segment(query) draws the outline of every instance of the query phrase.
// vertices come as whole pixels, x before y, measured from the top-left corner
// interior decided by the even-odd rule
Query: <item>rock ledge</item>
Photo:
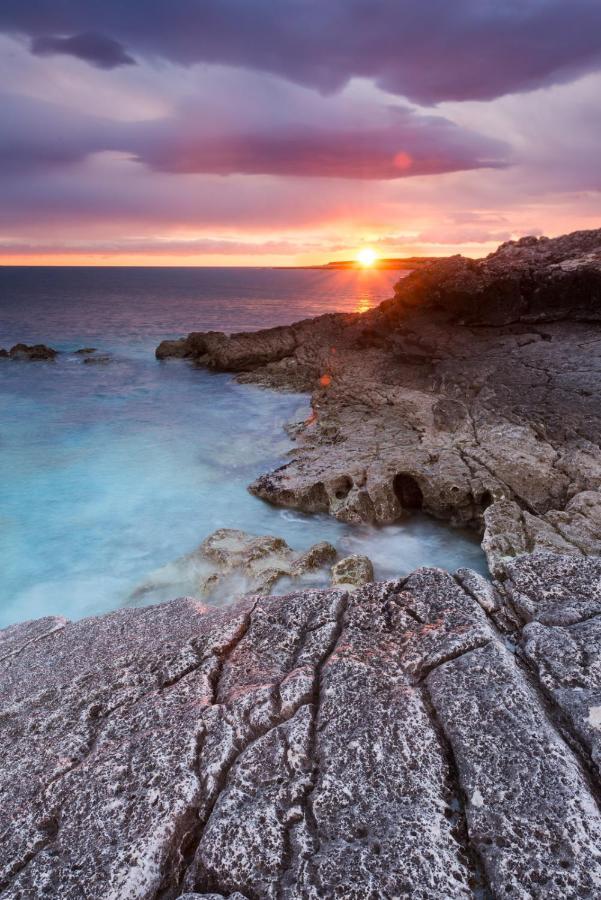
[[[437,569],[421,569],[402,581],[373,584],[354,591],[304,591],[284,597],[248,599],[228,610],[210,610],[189,598],[72,623],[50,618],[0,631],[1,805],[5,832],[0,851],[0,889],[3,900],[49,896],[150,900],[186,896],[247,898],[369,898],[596,897],[601,879],[601,828],[600,789],[601,681],[597,664],[601,635],[601,561],[538,553],[508,565],[506,581],[496,587],[466,570],[453,577]]]

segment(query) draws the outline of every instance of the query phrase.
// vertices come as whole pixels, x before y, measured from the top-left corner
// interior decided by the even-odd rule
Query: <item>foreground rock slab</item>
[[[50,618],[0,631],[0,803],[3,838],[0,848],[0,896],[5,900],[40,897],[83,898],[314,898],[557,898],[598,896],[601,882],[601,820],[597,735],[601,726],[601,690],[594,633],[601,610],[601,561],[549,553],[520,558],[496,587],[468,570],[454,577],[436,569],[419,570],[404,580],[370,585],[354,590],[302,591],[283,597],[251,597],[226,610],[210,609],[189,598],[72,623]]]

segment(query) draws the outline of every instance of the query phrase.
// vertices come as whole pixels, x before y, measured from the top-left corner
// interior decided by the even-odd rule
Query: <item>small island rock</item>
[[[53,360],[58,355],[58,351],[44,344],[28,345],[19,342],[10,349],[9,353],[10,359],[35,361],[44,360]]]

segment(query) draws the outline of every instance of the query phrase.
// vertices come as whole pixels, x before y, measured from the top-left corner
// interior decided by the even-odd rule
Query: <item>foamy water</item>
[[[208,373],[181,361],[157,362],[152,354],[158,341],[197,329],[241,330],[288,322],[320,312],[369,306],[390,295],[395,273],[196,269],[150,270],[0,269],[0,346],[41,341],[65,351],[93,345],[114,358],[108,365],[84,365],[82,358],[66,352],[54,363],[0,363],[0,625],[49,614],[78,617],[122,606],[133,588],[153,571],[195,548],[211,531],[223,527],[280,535],[294,548],[304,549],[319,540],[330,540],[343,553],[368,553],[380,578],[400,576],[423,564],[454,569],[465,564],[485,572],[484,558],[475,538],[422,516],[386,528],[350,527],[325,516],[309,516],[268,506],[245,490],[255,476],[279,464],[292,444],[282,429],[285,423],[308,415],[308,399],[236,384],[227,376]]]

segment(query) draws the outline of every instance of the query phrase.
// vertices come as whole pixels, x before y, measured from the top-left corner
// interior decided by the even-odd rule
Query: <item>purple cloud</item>
[[[269,72],[328,93],[338,89],[354,76],[369,78],[387,90],[427,105],[444,100],[485,99],[570,80],[601,65],[601,3],[597,0],[523,0],[516,2],[493,0],[304,0],[155,0],[152,5],[111,0],[38,0],[34,3],[18,0],[4,0],[0,7],[0,30],[32,36],[63,35],[74,42],[87,33],[110,35],[123,55],[126,47],[137,55],[165,58],[177,63],[211,62]],[[98,66],[98,57],[83,56]]]
[[[83,60],[100,69],[111,69],[125,65],[135,65],[135,60],[126,53],[124,47],[117,41],[103,35],[92,32],[87,32],[66,37],[42,35],[33,37],[31,43],[31,48],[33,55],[42,56],[67,55]]]
[[[227,130],[216,136],[198,134],[186,121],[176,121],[157,131],[152,140],[144,140],[138,158],[157,170],[180,173],[241,174],[260,174],[359,179],[393,179],[468,170],[487,167],[499,168],[507,165],[507,147],[499,141],[489,139],[455,125],[443,117],[418,115],[409,108],[400,107],[392,111],[390,125],[373,124],[362,127],[341,124],[335,127],[315,123],[277,124],[258,130]]]
[[[276,120],[253,129],[247,125],[238,131],[233,121],[221,123],[219,132],[208,132],[191,123],[189,108],[170,118],[138,123],[128,123],[88,116],[53,105],[21,97],[7,96],[0,99],[5,121],[0,137],[0,163],[4,172],[41,171],[82,161],[93,153],[111,151],[124,153],[148,167],[158,171],[186,174],[194,173],[228,175],[235,174],[326,177],[381,180],[492,167],[506,166],[507,148],[501,143],[455,125],[441,116],[423,116],[405,106],[385,111],[385,123],[377,121],[362,128],[346,124],[344,118],[329,127],[315,118],[293,123]]]

